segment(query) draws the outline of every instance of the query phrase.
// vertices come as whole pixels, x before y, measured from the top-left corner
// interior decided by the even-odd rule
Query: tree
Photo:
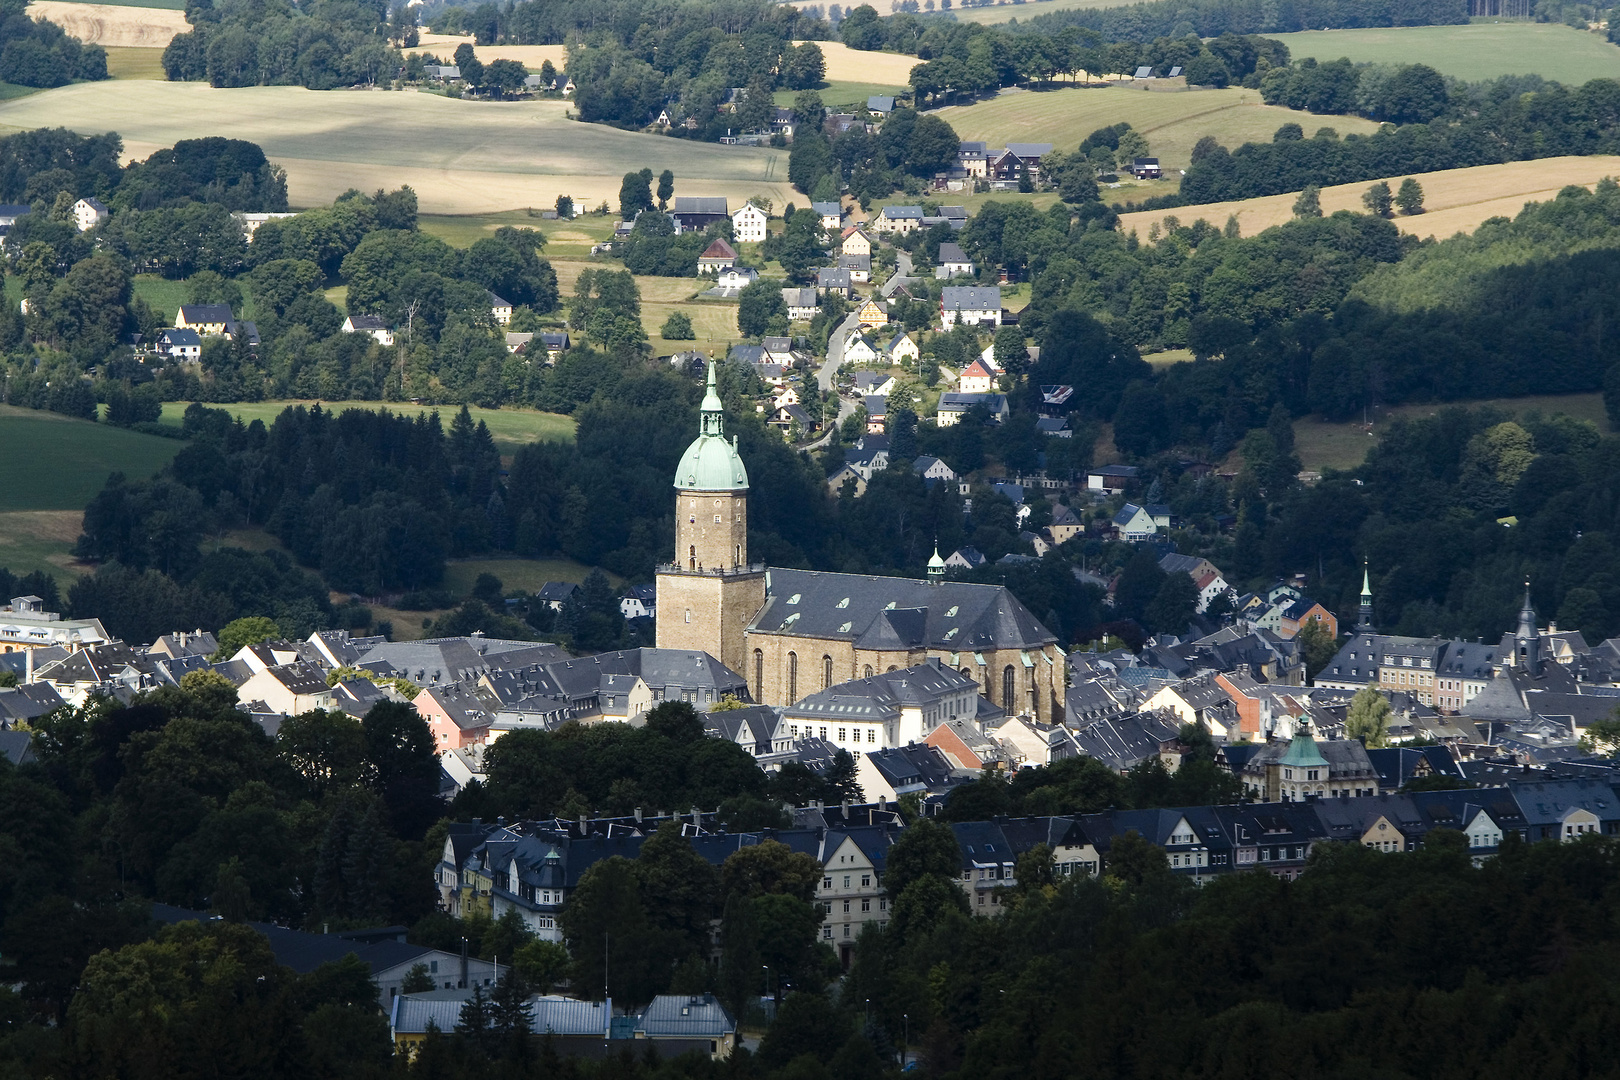
[[[788,175],[791,184],[807,196],[811,194],[822,177],[830,173],[833,167],[833,159],[830,147],[825,137],[818,131],[796,134],[789,154]]]
[[[1134,829],[1112,840],[1104,869],[1105,875],[1129,885],[1140,886],[1156,880],[1163,880],[1170,876],[1169,864],[1163,849],[1143,838]]]
[[[1337,642],[1321,621],[1311,620],[1298,632],[1297,639],[1301,645],[1308,678],[1313,679],[1330,662],[1337,651]]]
[[[1186,629],[1195,613],[1198,596],[1197,587],[1190,575],[1178,570],[1167,574],[1145,613],[1147,623],[1154,630],[1165,633],[1179,633]]]
[[[216,634],[218,648],[211,658],[216,663],[231,659],[244,647],[281,638],[281,629],[274,620],[261,616],[250,616],[233,620]]]
[[[815,887],[821,876],[821,868],[812,856],[795,851],[779,841],[766,840],[761,843],[742,848],[727,857],[721,868],[721,891],[725,896],[740,895],[750,898],[769,894],[784,894],[808,901],[813,898]]]
[[[1368,685],[1355,693],[1347,710],[1345,728],[1347,737],[1359,739],[1368,747],[1381,747],[1387,744],[1387,728],[1392,712],[1388,699],[1375,687]]]
[[[1364,207],[1371,213],[1380,217],[1389,217],[1393,204],[1393,198],[1390,187],[1387,181],[1379,181],[1368,188],[1362,199]]]
[[[555,211],[561,220],[571,219],[574,215],[574,203],[572,197],[568,195],[559,195],[555,203]]]
[[[1394,201],[1403,214],[1410,215],[1421,214],[1424,210],[1424,194],[1420,183],[1414,178],[1409,177],[1404,179],[1394,197]]]
[[[1320,186],[1312,184],[1305,187],[1297,198],[1293,206],[1293,215],[1298,218],[1322,218],[1322,210],[1320,200]]]
[[[650,169],[637,172],[628,172],[623,176],[619,196],[619,207],[621,216],[627,220],[632,218],[642,210],[652,209],[654,205],[651,190],[652,175]]]
[[[746,337],[761,337],[786,328],[788,312],[781,291],[780,280],[760,279],[746,286],[739,295],[737,323],[740,332]]]
[[[660,329],[661,336],[667,340],[695,340],[695,334],[690,317],[683,312],[677,311],[671,313]]]
[[[657,196],[657,206],[660,211],[664,210],[673,194],[675,178],[672,170],[665,168],[658,177]]]
[[[931,876],[954,880],[960,872],[962,856],[954,834],[949,827],[930,818],[922,818],[909,826],[889,849],[887,870],[884,877],[884,884],[891,898],[897,899],[904,890],[918,879]]]
[[[495,90],[499,96],[505,97],[514,95],[522,90],[527,74],[525,67],[519,61],[507,59],[498,59],[491,62],[484,70],[482,84]]]

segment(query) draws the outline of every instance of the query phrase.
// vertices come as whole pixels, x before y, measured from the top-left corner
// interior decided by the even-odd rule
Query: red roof
[[[736,259],[737,252],[722,238],[717,238],[707,247],[699,259]]]

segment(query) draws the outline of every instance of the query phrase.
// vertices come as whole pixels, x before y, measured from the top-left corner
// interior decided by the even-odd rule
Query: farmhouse
[[[230,325],[235,321],[230,306],[221,304],[192,304],[179,306],[175,324],[177,328],[194,330],[203,336],[221,336],[226,334]]]
[[[1148,157],[1133,159],[1130,172],[1138,179],[1159,179],[1163,176],[1158,158]]]
[[[859,310],[858,317],[862,327],[873,328],[885,325],[889,320],[888,314],[881,302],[875,298],[866,301]]]
[[[698,274],[717,273],[725,268],[733,266],[738,258],[734,248],[722,238],[717,238],[703,251],[698,260]]]
[[[726,199],[722,197],[677,197],[670,216],[677,233],[702,232],[711,225],[730,218]]]

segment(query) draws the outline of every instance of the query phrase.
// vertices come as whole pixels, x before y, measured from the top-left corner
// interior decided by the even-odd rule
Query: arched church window
[[[1006,665],[1003,674],[1003,699],[1002,704],[1004,709],[1011,711],[1016,707],[1015,688],[1015,671],[1013,665]]]
[[[789,652],[788,657],[788,699],[789,703],[797,701],[797,674],[798,660],[796,652]]]
[[[754,665],[754,696],[756,701],[763,702],[763,667],[764,659],[762,650],[756,648],[753,653]]]
[[[833,662],[830,655],[823,655],[823,689],[827,689],[832,685],[833,671]]]

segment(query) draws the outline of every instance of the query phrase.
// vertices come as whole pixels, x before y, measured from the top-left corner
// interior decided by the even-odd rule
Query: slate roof
[[[201,340],[200,334],[196,330],[189,328],[171,328],[164,331],[160,336],[159,341],[162,345],[179,348],[200,346]]]
[[[691,214],[729,215],[727,199],[723,197],[677,197],[674,201],[673,213],[678,215]]]
[[[839,202],[812,202],[811,209],[821,217],[837,217],[842,218],[842,209]]]
[[[387,323],[378,315],[352,315],[347,319],[354,331],[367,331],[388,330]]]
[[[31,746],[32,732],[5,729],[0,731],[0,754],[14,766],[19,766],[34,762],[36,758]]]
[[[848,289],[851,285],[851,278],[850,271],[846,268],[822,268],[817,270],[817,287],[822,288],[841,288]]]
[[[941,300],[944,310],[1001,310],[1001,289],[996,286],[948,286],[942,289]]]
[[[925,664],[841,683],[810,695],[786,708],[784,715],[806,718],[884,721],[898,717],[903,706],[929,706],[942,697],[956,694],[977,696],[977,682],[933,660]],[[900,619],[881,620],[880,636],[893,637],[894,644],[859,644],[864,648],[906,648],[905,635],[915,636],[921,629],[921,613],[896,611],[884,613]]]
[[[233,321],[233,314],[229,305],[219,304],[190,304],[180,306],[179,311],[185,322],[195,324],[228,323]]]
[[[889,220],[920,220],[923,216],[922,206],[917,205],[907,206],[887,206],[882,211],[882,216]]]
[[[546,662],[567,657],[567,653],[556,645],[473,636],[430,639],[407,642],[383,642],[369,649],[361,659],[359,667],[373,668],[377,662],[386,662],[403,677],[419,685],[453,682],[503,667]]]
[[[767,573],[767,600],[750,627],[750,631],[858,641],[870,632],[883,637],[891,633],[915,641],[915,647],[967,652],[1008,648],[1039,649],[1057,640],[1005,587],[954,582],[930,582],[907,579],[772,568]],[[893,616],[898,609],[920,612],[920,616]]]
[[[942,242],[939,248],[938,263],[942,265],[949,263],[972,263],[969,258],[959,245],[953,242]]]
[[[1038,159],[1052,153],[1054,144],[1046,143],[1017,143],[1009,142],[1006,148],[1008,152],[1023,160]]]
[[[867,101],[867,107],[869,111],[878,112],[893,112],[895,105],[895,97],[886,95],[871,95]]]
[[[819,307],[819,298],[814,287],[786,287],[781,290],[784,304],[789,307]]]
[[[1100,719],[1072,732],[1078,753],[1094,758],[1121,773],[1149,757],[1158,756],[1160,743],[1177,738],[1180,728],[1179,719],[1155,712],[1145,712],[1125,717]]]

